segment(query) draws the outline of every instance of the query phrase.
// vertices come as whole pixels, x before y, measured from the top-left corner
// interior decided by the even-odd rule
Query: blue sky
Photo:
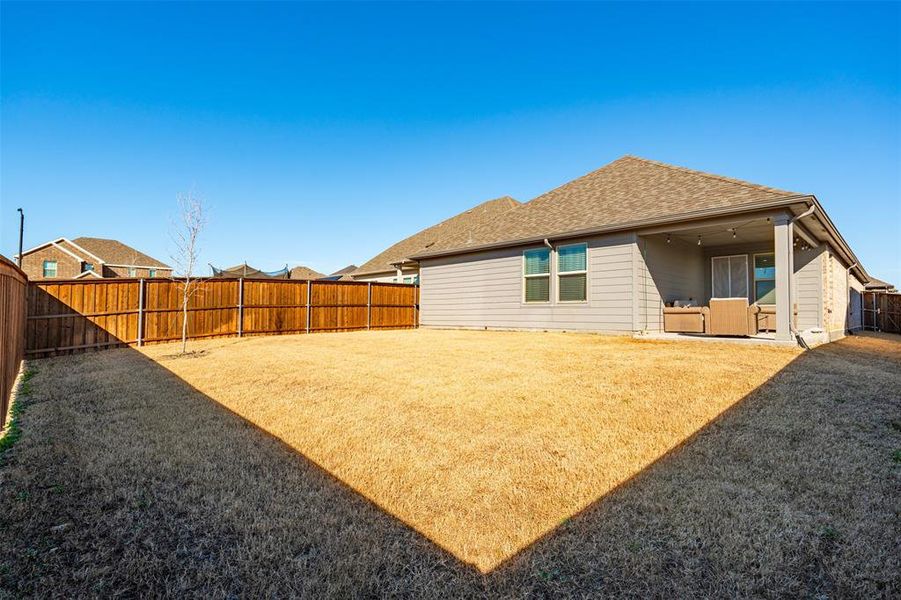
[[[817,196],[871,274],[901,284],[901,14],[898,3],[700,4],[135,4],[4,4],[0,5],[0,252],[10,257],[17,250],[17,206],[27,211],[26,247],[60,236],[115,237],[165,261],[172,251],[168,233],[179,193],[194,190],[208,204],[210,221],[201,244],[203,264],[250,263],[266,270],[300,262],[325,272],[365,260],[401,238],[489,198],[510,194],[522,202],[628,153]]]

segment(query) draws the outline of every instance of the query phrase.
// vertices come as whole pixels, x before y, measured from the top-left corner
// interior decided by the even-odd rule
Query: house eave
[[[649,227],[700,220],[712,217],[734,214],[743,214],[773,208],[783,207],[813,201],[812,195],[798,195],[782,198],[777,201],[760,202],[736,207],[707,209],[658,218],[639,220],[610,225],[558,232],[551,232],[529,237],[438,251],[413,255],[409,259],[418,261],[426,259],[463,254],[486,250],[527,245],[541,242],[545,240],[557,240],[635,230]]]

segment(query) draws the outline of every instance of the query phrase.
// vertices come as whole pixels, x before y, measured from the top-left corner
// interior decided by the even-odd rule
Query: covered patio
[[[788,210],[779,210],[673,225],[639,232],[638,243],[644,260],[643,287],[644,331],[649,335],[664,334],[668,336],[738,336],[759,341],[793,342],[800,331],[819,326],[819,257],[824,247],[803,221],[811,216],[812,211],[794,213]]]

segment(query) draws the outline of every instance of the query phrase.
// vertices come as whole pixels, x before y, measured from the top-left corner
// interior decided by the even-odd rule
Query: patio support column
[[[793,226],[790,215],[780,215],[773,218],[775,245],[775,285],[776,307],[776,340],[790,341],[794,339],[791,330],[791,324],[793,313],[792,275],[794,271],[793,264]]]

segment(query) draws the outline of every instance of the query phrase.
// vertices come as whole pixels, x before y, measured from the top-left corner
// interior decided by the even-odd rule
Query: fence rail
[[[199,281],[189,300],[187,314],[189,339],[220,337],[418,327],[418,287],[402,284],[355,282],[252,279],[205,279]],[[182,281],[173,279],[109,279],[92,281],[78,280],[32,282],[28,284],[26,328],[26,354],[31,358],[129,345],[139,345],[179,340],[184,316],[181,305]]]
[[[901,333],[901,294],[897,293],[877,292],[864,292],[863,299],[864,328],[892,333]]]
[[[5,425],[11,392],[25,352],[25,331],[26,325],[25,312],[27,276],[5,257],[0,256],[0,412],[0,425]]]

